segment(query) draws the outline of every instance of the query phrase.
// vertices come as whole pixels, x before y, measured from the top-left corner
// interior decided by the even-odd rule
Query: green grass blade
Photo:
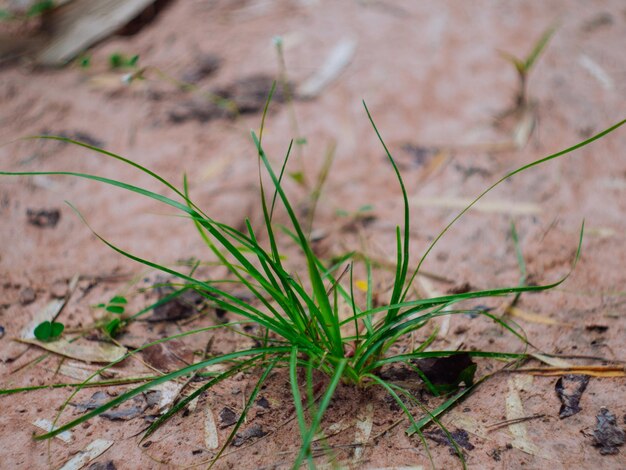
[[[552,37],[556,31],[556,26],[550,26],[542,35],[536,43],[533,49],[530,53],[526,58],[524,62],[524,67],[526,74],[531,70],[539,56],[544,50]]]
[[[343,357],[344,353],[337,319],[333,311],[326,293],[317,265],[315,255],[314,255],[288,199],[285,194],[255,134],[251,133],[258,152],[272,180],[300,240],[307,260],[307,265],[310,279],[313,291],[319,310],[320,326],[325,333],[327,340],[327,344],[332,353],[338,357]],[[309,313],[318,314],[315,310]]]
[[[324,414],[334,394],[336,388],[339,383],[343,373],[343,371],[347,363],[347,359],[341,359],[338,363],[327,389],[322,398],[318,409],[313,419],[306,435],[303,440],[301,449],[294,463],[293,468],[299,468],[304,459],[309,455],[311,443],[320,424]]]
[[[308,431],[308,428],[305,419],[301,395],[299,389],[297,375],[298,349],[296,345],[291,350],[289,371],[290,375],[290,383],[298,425],[300,429],[301,438],[304,439]]]
[[[376,125],[364,100],[363,104],[370,122],[384,149],[388,158],[392,165],[401,189],[403,199],[404,211],[404,218],[403,227],[404,233],[402,250],[398,247],[398,256],[397,271],[391,298],[390,303],[394,305],[404,298],[403,290],[405,285],[408,270],[409,260],[410,226],[410,212],[407,193],[401,174]],[[398,311],[395,309],[390,309],[387,315],[390,321],[394,318]],[[401,237],[398,232],[397,237],[399,246]]]
[[[408,284],[403,297],[405,297],[409,287],[419,271],[424,261],[434,247],[447,231],[467,212],[480,200],[487,194],[506,180],[516,175],[529,169],[565,155],[569,154],[576,150],[586,146],[616,130],[626,123],[625,118],[614,125],[583,141],[560,151],[522,166],[506,174],[478,195],[471,203],[455,216],[435,238],[430,244],[426,251],[421,257],[417,267],[413,273]]]
[[[110,409],[123,403],[129,399],[160,384],[189,374],[197,370],[207,367],[211,365],[229,361],[242,357],[254,355],[261,357],[262,354],[273,353],[282,353],[289,352],[291,348],[257,348],[238,351],[209,359],[199,362],[164,375],[154,380],[130,390],[120,395],[103,405],[47,433],[33,436],[37,440],[41,440],[51,438],[84,422]]]

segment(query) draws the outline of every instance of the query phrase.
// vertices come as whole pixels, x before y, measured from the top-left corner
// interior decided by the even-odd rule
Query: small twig
[[[534,414],[534,415],[523,417],[506,420],[486,426],[488,432],[491,432],[500,428],[510,425],[517,424],[536,419],[542,418],[546,416],[545,414]]]

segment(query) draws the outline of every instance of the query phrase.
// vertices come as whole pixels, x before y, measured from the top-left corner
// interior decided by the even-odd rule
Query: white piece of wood
[[[52,422],[46,419],[42,418],[38,418],[33,424],[46,432],[50,432],[56,429],[58,426],[53,426]],[[67,443],[71,442],[73,438],[71,431],[64,431],[55,436],[55,437]]]
[[[115,442],[102,439],[96,439],[63,465],[59,470],[79,470],[87,464],[101,455],[112,446]]]
[[[107,37],[125,25],[139,14],[155,0],[75,0],[51,12],[46,20],[46,28],[53,32],[47,44],[36,55],[36,60],[39,64],[47,66],[58,66],[66,64],[84,50],[99,41]]]
[[[351,61],[356,50],[356,41],[352,39],[344,39],[337,43],[320,69],[297,88],[297,94],[300,98],[307,99],[311,99],[319,95],[324,88],[325,88],[339,76]]]

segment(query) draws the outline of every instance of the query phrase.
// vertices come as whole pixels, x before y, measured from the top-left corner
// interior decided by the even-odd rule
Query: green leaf
[[[118,315],[120,315],[124,313],[125,309],[123,306],[117,305],[111,305],[109,304],[106,308],[105,310],[111,313]]]
[[[125,305],[127,304],[127,300],[125,297],[121,296],[114,296],[109,302],[109,304],[112,304]]]
[[[556,26],[552,26],[546,30],[538,40],[530,54],[526,58],[524,63],[524,67],[527,73],[531,69],[538,58],[544,50],[556,30]]]
[[[78,59],[78,63],[81,68],[86,69],[90,67],[91,63],[91,57],[87,55],[83,55]]]
[[[55,5],[53,0],[44,0],[36,3],[32,5],[26,13],[27,17],[32,17],[40,15],[50,10],[54,9]]]
[[[121,54],[117,53],[114,53],[109,56],[109,63],[112,69],[113,68],[118,68],[122,66],[123,59],[122,58]]]
[[[288,173],[289,178],[290,177],[296,182],[299,184],[303,184],[304,182],[304,174],[301,172],[292,172]]]
[[[110,321],[104,326],[104,330],[108,335],[112,337],[116,335],[116,334],[120,329],[122,325],[122,321],[118,318],[115,318]]]
[[[139,55],[134,55],[130,57],[120,53],[114,53],[109,56],[109,64],[112,69],[127,68],[133,68],[138,65]]]
[[[60,337],[64,329],[64,324],[57,322],[44,321],[37,326],[34,331],[34,334],[37,339],[41,341],[50,341],[56,339]]]

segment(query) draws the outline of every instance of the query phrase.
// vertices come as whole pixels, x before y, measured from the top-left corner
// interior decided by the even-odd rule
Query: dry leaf
[[[215,420],[213,412],[211,408],[208,405],[205,410],[204,432],[205,440],[205,445],[208,450],[213,450],[219,448],[219,442]]]
[[[521,399],[519,394],[519,390],[529,387],[532,383],[532,376],[530,382],[527,378],[517,377],[512,377],[508,379],[509,392],[506,398],[506,420],[517,420],[526,416]],[[541,450],[533,443],[528,438],[526,425],[523,421],[508,425],[509,431],[514,438],[511,445],[529,454],[544,457]]]
[[[88,463],[98,457],[111,447],[114,443],[113,441],[109,441],[102,439],[96,439],[63,465],[59,470],[79,470]]]
[[[33,424],[46,432],[50,432],[58,428],[57,426],[53,426],[52,422],[48,420],[43,418],[38,418]],[[64,431],[55,436],[55,437],[67,443],[71,442],[73,438],[71,431]]]
[[[54,321],[65,304],[65,299],[56,299],[51,301],[40,311],[36,314],[33,319],[23,330],[21,336],[22,339],[27,340],[35,339],[34,330],[39,324],[45,321]]]
[[[514,306],[511,306],[506,309],[506,313],[514,317],[533,323],[547,325],[556,325],[572,327],[572,324],[560,322],[540,314],[535,313],[526,311]]]
[[[158,405],[158,409],[161,413],[165,412],[178,396],[179,393],[183,386],[183,385],[173,381],[169,381],[160,384],[152,388],[151,390],[158,390],[162,393]]]
[[[564,368],[572,367],[572,364],[564,360],[557,357],[553,357],[537,353],[533,353],[535,354],[531,354],[532,357],[548,365],[553,367]]]
[[[356,50],[356,41],[352,39],[344,39],[336,44],[323,65],[316,73],[298,87],[297,94],[300,98],[309,99],[314,98],[320,94],[322,90],[335,80],[347,66],[350,62]]]
[[[503,213],[513,215],[535,215],[542,212],[541,207],[537,204],[525,202],[503,201],[479,201],[470,209],[488,213]],[[418,207],[434,207],[463,210],[473,202],[473,199],[456,197],[415,197],[410,200],[412,204]]]
[[[116,361],[122,358],[127,352],[126,348],[107,343],[94,341],[80,341],[70,342],[65,338],[50,342],[41,342],[36,340],[24,339],[19,341],[37,346],[52,352],[74,359],[86,362],[103,363],[108,363]]]
[[[603,377],[607,378],[614,377],[626,377],[626,367],[619,365],[616,366],[612,365],[610,366],[582,366],[560,367],[530,368],[518,369],[512,372],[531,375],[532,376],[559,376],[571,374],[582,375],[587,375],[595,377]]]
[[[514,129],[512,139],[517,149],[522,149],[527,143],[536,124],[536,118],[534,108],[531,106],[526,106],[522,115]]]
[[[373,425],[373,418],[374,412],[372,403],[368,403],[365,408],[358,413],[356,421],[354,443],[357,444],[366,444],[370,437]],[[364,449],[362,446],[356,446],[354,450],[353,462],[356,463],[361,459]]]

